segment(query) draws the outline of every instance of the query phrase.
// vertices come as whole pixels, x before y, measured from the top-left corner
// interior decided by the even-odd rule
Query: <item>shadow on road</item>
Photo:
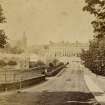
[[[66,92],[49,92],[45,91],[43,92],[23,92],[17,93],[7,96],[0,97],[0,105],[4,105],[4,104],[2,102],[2,99],[4,99],[3,101],[4,103],[8,103],[9,104],[5,104],[6,105],[101,105],[99,104],[98,104],[91,93],[81,92],[76,91]],[[101,93],[97,93],[95,94],[99,94]],[[104,102],[103,105],[105,105]]]
[[[46,91],[42,92],[26,92],[16,93],[7,97],[6,95],[6,98],[5,103],[9,103],[6,105],[101,105],[99,104],[98,104],[91,93],[79,92],[71,92],[73,91],[69,92],[49,92]],[[4,105],[3,102],[2,104],[0,100],[0,105]],[[97,93],[95,94],[99,94],[101,93]],[[104,103],[102,104],[104,105]]]
[[[40,98],[40,104],[37,105],[101,105],[95,102],[97,101],[95,100],[93,95],[91,93],[79,92],[43,92],[42,96]],[[96,94],[98,94],[97,92]]]

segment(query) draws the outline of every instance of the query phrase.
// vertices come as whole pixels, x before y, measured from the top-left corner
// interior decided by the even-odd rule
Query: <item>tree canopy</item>
[[[0,23],[2,23],[6,22],[5,18],[6,19],[4,16],[2,6],[0,4]]]
[[[94,31],[93,30],[94,36],[93,34],[94,38],[94,39],[90,41],[89,50],[85,51],[85,50],[82,51],[81,58],[84,62],[84,65],[90,69],[92,71],[97,74],[105,75],[105,0],[85,0],[86,5],[83,7],[83,11],[86,11],[93,15],[94,15],[95,18],[91,23],[93,27]]]
[[[3,29],[0,29],[0,48],[4,48],[7,42],[6,40],[7,38]],[[6,22],[6,18],[4,17],[3,10],[0,4],[0,22],[1,24],[5,22]]]
[[[90,23],[93,25],[94,31],[94,37],[98,38],[99,39],[103,38],[105,35],[105,0],[85,0],[86,4],[86,6],[84,6],[83,11],[88,11],[89,13],[94,15],[95,16],[95,20]]]

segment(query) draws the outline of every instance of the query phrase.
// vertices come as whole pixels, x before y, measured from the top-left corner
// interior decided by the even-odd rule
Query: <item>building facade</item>
[[[78,56],[81,52],[82,49],[88,49],[88,44],[86,43],[81,43],[77,42],[73,43],[65,42],[60,42],[58,43],[50,43],[49,46],[47,53],[47,56],[55,57],[68,56],[68,57],[73,56]]]

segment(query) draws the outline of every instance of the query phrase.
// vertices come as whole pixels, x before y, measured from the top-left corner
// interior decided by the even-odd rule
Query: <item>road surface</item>
[[[33,87],[22,90],[21,93],[15,93],[8,96],[5,96],[1,97],[0,95],[0,105],[99,105],[96,101],[93,96],[88,89],[85,82],[84,78],[84,74],[79,62],[74,61],[70,61],[70,64],[55,77],[48,78],[45,82]]]

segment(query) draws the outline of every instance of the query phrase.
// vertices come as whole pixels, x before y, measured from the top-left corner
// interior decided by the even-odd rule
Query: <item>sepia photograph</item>
[[[0,0],[0,105],[105,105],[105,0]]]

